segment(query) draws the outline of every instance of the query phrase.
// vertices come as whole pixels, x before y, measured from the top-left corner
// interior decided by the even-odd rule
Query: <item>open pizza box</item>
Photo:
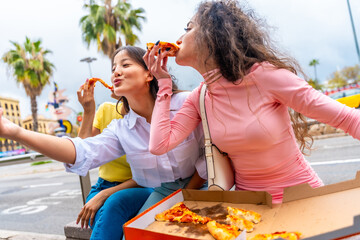
[[[340,239],[349,239],[360,238],[360,201],[360,170],[355,179],[334,184],[314,189],[307,184],[298,185],[285,189],[283,203],[272,207],[270,194],[263,192],[241,191],[223,191],[179,190],[153,206],[124,225],[124,233],[127,240],[160,240],[208,239],[213,240],[205,225],[200,224],[160,222],[154,221],[155,215],[168,209],[179,202],[184,202],[191,210],[200,215],[209,217],[223,223],[227,213],[226,207],[231,206],[259,212],[262,216],[262,221],[254,226],[254,232],[248,233],[242,232],[236,240],[244,240],[255,235],[283,231],[297,231],[302,233],[302,239],[315,240]]]

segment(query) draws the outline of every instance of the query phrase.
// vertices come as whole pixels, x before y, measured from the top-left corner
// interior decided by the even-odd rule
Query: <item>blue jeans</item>
[[[174,182],[162,183],[160,187],[156,187],[139,211],[138,214],[139,214],[158,202],[160,201],[164,198],[168,196],[179,189],[184,189],[191,179],[191,177],[188,178],[184,179],[179,179]]]
[[[102,207],[100,207],[95,216],[94,222],[92,226],[91,225],[92,231],[91,240],[104,240],[121,239],[123,236],[123,224],[135,216],[154,189],[149,188],[127,188],[119,191],[111,195],[104,203]],[[120,182],[109,182],[99,177],[97,183],[92,188],[85,202],[87,202],[102,190],[118,185]]]

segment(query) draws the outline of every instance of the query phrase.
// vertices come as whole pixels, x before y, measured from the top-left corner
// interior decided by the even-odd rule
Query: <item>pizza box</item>
[[[155,215],[168,209],[179,202],[183,202],[193,211],[201,215],[210,217],[220,222],[225,219],[227,206],[237,207],[258,212],[262,215],[262,221],[254,226],[254,232],[248,233],[243,232],[236,240],[242,240],[260,233],[271,233],[281,231],[297,231],[302,233],[302,239],[312,240],[341,239],[360,239],[360,170],[355,179],[313,189],[307,183],[291,187],[285,189],[283,203],[272,206],[271,195],[266,192],[240,191],[207,191],[182,189],[177,191],[129,221],[124,226],[124,233],[127,240],[162,240],[206,239],[213,240],[205,225],[188,223],[154,222]]]

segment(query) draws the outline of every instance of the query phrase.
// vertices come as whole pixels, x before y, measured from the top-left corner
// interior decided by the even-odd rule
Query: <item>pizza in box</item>
[[[245,209],[232,207],[229,206],[224,209],[224,207],[219,205],[213,207],[215,210],[223,212],[218,216],[211,216],[211,213],[207,216],[190,209],[186,206],[184,202],[179,202],[172,207],[160,213],[156,214],[155,219],[157,221],[170,223],[179,225],[184,224],[183,226],[189,227],[189,223],[195,226],[200,226],[200,229],[208,231],[215,240],[234,240],[243,230],[249,233],[255,230],[257,224],[262,220],[262,216],[258,213],[249,209]],[[268,240],[280,238],[291,240],[295,240],[300,239],[302,233],[296,232],[292,232],[280,231],[278,232],[257,234],[253,237],[249,237],[248,240]]]

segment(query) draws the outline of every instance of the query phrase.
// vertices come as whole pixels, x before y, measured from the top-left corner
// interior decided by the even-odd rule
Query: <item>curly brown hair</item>
[[[200,4],[194,19],[197,29],[197,34],[195,38],[196,45],[200,51],[209,53],[204,62],[206,68],[209,60],[212,58],[220,69],[221,74],[228,80],[234,83],[239,84],[243,78],[254,64],[266,61],[278,68],[287,69],[295,74],[300,73],[306,77],[296,60],[283,54],[274,47],[266,30],[267,27],[265,22],[256,17],[254,12],[244,6],[240,6],[239,2],[235,0],[219,0],[217,1],[205,1]],[[290,109],[289,111],[295,135],[300,145],[300,148],[303,153],[305,149],[311,149],[313,140],[307,129],[306,118],[302,115]]]

